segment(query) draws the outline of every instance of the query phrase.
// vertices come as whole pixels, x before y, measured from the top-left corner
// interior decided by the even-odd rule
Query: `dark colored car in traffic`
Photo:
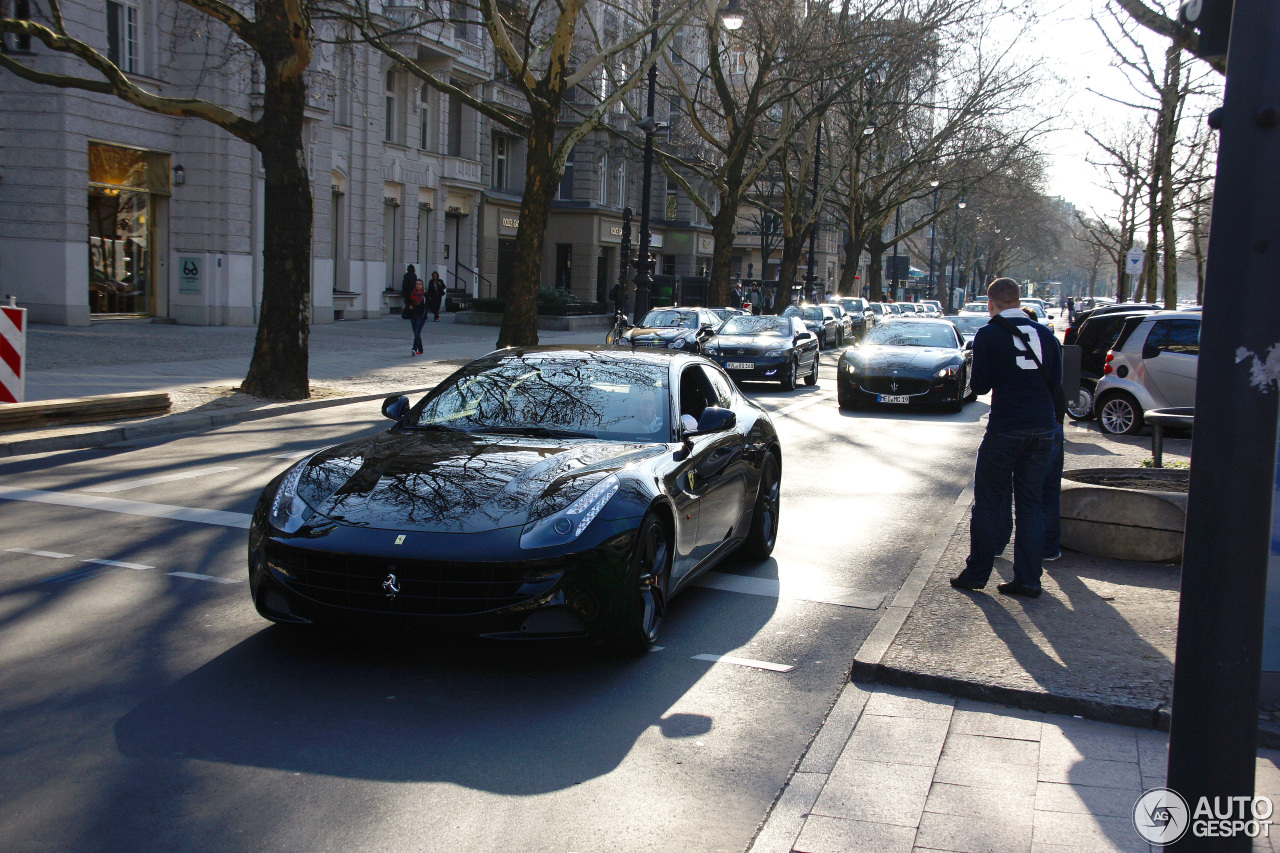
[[[871,312],[869,300],[858,297],[839,297],[833,301],[841,306],[852,321],[852,339],[856,340],[861,338],[868,328],[868,320],[867,315]]]
[[[838,401],[841,408],[856,408],[863,405],[880,404],[905,407],[940,406],[956,412],[973,397],[970,386],[970,372],[972,353],[954,324],[945,319],[915,318],[904,317],[872,328],[858,345],[845,350],[838,363],[837,384]]]
[[[781,457],[777,435],[766,411],[740,394],[722,370],[700,357],[660,350],[633,353],[615,348],[503,349],[467,364],[412,406],[406,396],[387,397],[382,410],[395,423],[388,431],[316,452],[276,476],[258,499],[251,521],[248,556],[251,597],[259,613],[271,621],[298,625],[344,623],[448,632],[508,639],[589,636],[632,651],[652,645],[671,596],[735,550],[763,560],[772,551],[778,529]]]
[[[1094,316],[1101,316],[1114,313],[1122,313],[1146,310],[1160,310],[1163,306],[1153,303],[1122,303],[1118,304],[1107,305],[1075,312],[1073,320],[1065,327],[1063,345],[1075,345],[1079,332],[1085,321]]]
[[[704,308],[654,308],[646,314],[640,324],[623,334],[621,344],[637,348],[664,348],[696,353],[702,351],[702,345],[715,334],[715,330],[723,323],[712,311]]]
[[[799,318],[810,332],[814,334],[817,338],[820,348],[839,345],[841,334],[840,323],[830,309],[816,305],[806,305],[796,306],[788,306],[782,313],[783,316]]]
[[[1114,347],[1123,343],[1123,338],[1135,328],[1142,319],[1156,312],[1152,309],[1139,308],[1119,311],[1104,311],[1100,309],[1091,313],[1079,327],[1073,345],[1080,347],[1080,386],[1077,394],[1068,401],[1067,412],[1074,420],[1088,420],[1094,418],[1094,394],[1097,383],[1104,373],[1106,354]]]
[[[785,390],[793,389],[801,375],[809,386],[817,383],[819,351],[817,338],[798,317],[760,315],[729,318],[715,337],[706,344],[704,354],[722,366],[735,381],[779,381]]]

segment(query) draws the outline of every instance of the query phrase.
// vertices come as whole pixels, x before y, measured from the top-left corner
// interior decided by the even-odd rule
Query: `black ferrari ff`
[[[621,343],[636,348],[662,348],[699,353],[706,341],[713,336],[723,321],[709,309],[701,308],[666,307],[654,309],[648,312],[638,326],[624,333]]]
[[[748,316],[730,317],[704,348],[704,354],[722,366],[737,381],[779,381],[785,390],[795,389],[799,375],[809,385],[816,384],[818,377],[819,345],[817,337],[809,331],[799,317],[779,316]]]
[[[251,595],[259,614],[274,622],[303,624],[360,621],[502,638],[594,637],[621,649],[640,650],[654,643],[670,597],[735,550],[761,560],[772,552],[778,531],[781,459],[778,437],[766,411],[741,395],[721,369],[701,357],[662,350],[631,352],[614,348],[531,348],[499,350],[466,365],[413,405],[405,396],[387,397],[382,410],[395,424],[386,432],[319,451],[284,471],[265,488],[253,513],[248,554]]]
[[[956,326],[947,319],[910,319],[906,317],[871,328],[858,346],[847,348],[839,360],[837,372],[838,403],[841,408],[854,408],[864,404],[883,404],[906,407],[933,405],[959,412],[964,403],[974,398],[970,389],[971,347],[966,344]]]

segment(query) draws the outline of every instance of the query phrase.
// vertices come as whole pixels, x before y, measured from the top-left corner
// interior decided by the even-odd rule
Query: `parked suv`
[[[1134,327],[1106,356],[1102,377],[1096,385],[1095,411],[1104,432],[1115,434],[1134,434],[1142,429],[1146,410],[1171,407],[1190,407],[1194,405],[1201,317],[1199,312],[1162,312],[1133,320]]]
[[[1068,413],[1074,420],[1088,420],[1094,417],[1095,386],[1104,374],[1106,355],[1114,347],[1122,343],[1142,319],[1153,314],[1152,310],[1141,308],[1111,312],[1099,312],[1089,317],[1086,322],[1078,326],[1078,333],[1074,338],[1074,345],[1081,347],[1080,384],[1079,391],[1076,397],[1068,401]],[[1126,332],[1126,321],[1131,321]]]
[[[1123,303],[1125,304],[1105,305],[1097,308],[1080,310],[1075,312],[1074,319],[1065,326],[1063,345],[1072,345],[1076,343],[1077,336],[1085,321],[1091,317],[1112,313],[1129,312],[1140,310],[1161,310],[1163,306],[1152,303]]]
[[[839,297],[832,301],[841,306],[852,320],[852,333],[854,339],[861,339],[868,326],[868,316],[871,312],[868,301],[859,297]]]

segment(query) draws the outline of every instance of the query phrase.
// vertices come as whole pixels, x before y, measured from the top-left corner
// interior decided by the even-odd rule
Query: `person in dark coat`
[[[446,291],[444,283],[437,272],[433,271],[429,282],[426,289],[427,306],[434,316],[434,321],[438,322],[440,318],[440,311]]]
[[[404,306],[409,306],[410,302],[410,296],[419,280],[414,265],[409,263],[406,272],[402,278],[401,287],[401,292]]]
[[[411,356],[423,354],[423,345],[421,337],[421,331],[426,319],[428,306],[427,299],[427,293],[423,282],[419,278],[406,300],[406,304],[414,335]]]

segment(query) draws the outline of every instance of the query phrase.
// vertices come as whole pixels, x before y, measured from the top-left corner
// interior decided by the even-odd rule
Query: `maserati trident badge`
[[[400,591],[400,584],[395,574],[388,574],[382,585],[387,594],[390,599],[394,599]]]

